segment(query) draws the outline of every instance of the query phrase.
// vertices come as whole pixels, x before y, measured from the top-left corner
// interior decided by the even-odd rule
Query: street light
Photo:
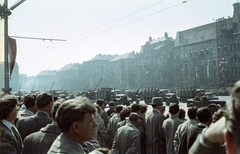
[[[3,92],[6,93],[11,93],[9,92],[13,89],[11,87],[10,89],[9,83],[10,75],[8,57],[8,38],[9,40],[8,31],[8,16],[11,15],[11,11],[9,10],[14,10],[16,8],[26,0],[21,0],[17,2],[12,6],[9,9],[8,6],[8,0],[4,0],[4,2],[3,6],[0,7],[0,13],[1,19],[4,19],[4,88],[2,88]]]

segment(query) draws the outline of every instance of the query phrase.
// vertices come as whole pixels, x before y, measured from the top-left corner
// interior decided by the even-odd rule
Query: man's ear
[[[232,134],[230,134],[227,130],[224,135],[226,144],[226,153],[229,154],[235,154],[236,152],[236,146],[234,142],[234,140]]]
[[[79,133],[79,127],[78,122],[73,122],[72,126],[73,130],[75,133]]]

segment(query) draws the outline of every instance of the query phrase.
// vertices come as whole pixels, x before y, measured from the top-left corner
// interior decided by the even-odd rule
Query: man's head
[[[120,117],[121,121],[125,120],[125,118],[129,116],[131,112],[130,108],[126,107],[124,109],[120,111]]]
[[[105,102],[103,99],[99,99],[96,101],[96,104],[98,104],[102,110],[103,109],[106,107]]]
[[[17,112],[17,107],[16,109],[17,101],[17,97],[16,97],[12,95],[4,95],[4,96],[0,98],[0,120],[4,120],[3,119],[7,120],[11,122],[14,122],[16,118]]]
[[[117,105],[116,108],[116,113],[120,113],[123,109],[123,106],[121,105]]]
[[[196,114],[197,118],[198,121],[205,124],[209,126],[211,124],[212,120],[212,114],[208,108],[209,107],[202,107],[198,109]]]
[[[38,112],[37,111],[36,102],[36,95],[34,94],[29,94],[25,96],[24,96],[23,100],[23,104],[25,105],[27,109],[34,113]]]
[[[93,104],[86,98],[80,97],[82,98],[79,98],[68,100],[62,103],[57,111],[56,117],[56,121],[61,131],[67,136],[71,138],[77,142],[81,144],[86,141],[91,140],[93,131],[96,126],[97,126],[95,122],[93,120],[93,116],[95,113],[95,108]]]
[[[162,113],[163,113],[162,108],[163,110],[163,99],[160,97],[153,97],[152,99],[152,103],[151,104],[153,108],[158,110]]]
[[[190,120],[191,119],[196,119],[196,115],[198,108],[194,106],[192,106],[188,108],[187,114]]]
[[[137,125],[139,122],[139,117],[137,113],[132,112],[131,114],[130,112],[129,118],[129,122],[133,124],[133,125]]]
[[[41,94],[37,96],[36,101],[36,103],[38,110],[47,112],[47,114],[48,112],[50,116],[51,115],[51,111],[53,102],[54,102],[53,97],[51,94],[45,93],[41,93]]]
[[[171,103],[169,107],[169,113],[172,115],[178,114],[179,112],[179,105],[176,103]]]
[[[139,104],[132,104],[131,107],[131,112],[134,112],[140,114],[141,110],[141,108]]]
[[[67,101],[63,98],[59,99],[57,99],[53,104],[51,112],[51,116],[53,119],[53,121],[56,121],[56,113],[60,105],[65,101]]]

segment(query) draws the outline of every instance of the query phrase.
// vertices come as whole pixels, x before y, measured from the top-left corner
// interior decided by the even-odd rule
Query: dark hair
[[[179,119],[185,120],[186,111],[184,109],[180,108],[179,110],[179,114],[178,115]]]
[[[140,112],[142,113],[146,113],[147,111],[148,106],[144,104],[140,105]]]
[[[125,120],[125,118],[129,116],[131,112],[131,110],[127,107],[125,108],[121,111],[120,112],[120,117],[121,121]]]
[[[173,115],[178,113],[179,111],[179,105],[176,103],[171,103],[169,107],[169,113]]]
[[[17,100],[18,100],[16,96],[10,95],[4,95],[4,96],[0,98],[0,120],[6,119],[10,116],[9,115],[13,110],[16,106],[17,104]]]
[[[130,112],[129,119],[130,122],[135,122],[139,120],[139,117],[137,113],[132,112],[131,114]]]
[[[196,115],[198,108],[194,106],[192,106],[188,108],[187,114],[190,120],[191,119],[195,119],[196,117]]]
[[[30,108],[35,106],[36,102],[36,95],[34,94],[29,94],[25,96],[24,96],[23,100],[23,104],[27,107],[25,108]]]
[[[116,108],[116,113],[120,113],[123,109],[123,106],[121,105],[117,105]]]
[[[51,101],[52,103],[53,101],[53,96],[51,94],[47,93],[42,93],[38,96],[37,97],[36,102],[37,108],[41,108],[40,109],[45,107],[49,105]]]
[[[106,104],[105,103],[104,99],[99,99],[96,101],[96,105],[97,103],[100,107],[102,104]]]
[[[202,107],[198,109],[196,115],[199,121],[202,122],[208,122],[212,117],[212,115],[208,107]]]
[[[92,105],[89,99],[81,97],[83,98],[79,99],[74,99],[68,100],[62,103],[58,109],[56,115],[56,121],[60,129],[63,133],[69,131],[69,129],[74,122],[78,121],[82,122],[84,119],[86,113],[90,113],[93,114],[96,112],[95,108],[93,104]]]
[[[140,107],[140,105],[138,104],[132,104],[131,108],[131,112],[136,112],[141,110]]]
[[[111,101],[108,103],[109,107],[114,107],[115,106],[115,102],[113,101]]]
[[[53,119],[54,122],[56,119],[56,113],[60,105],[65,101],[67,100],[63,98],[60,99],[57,99],[53,104],[51,111],[51,115]]]

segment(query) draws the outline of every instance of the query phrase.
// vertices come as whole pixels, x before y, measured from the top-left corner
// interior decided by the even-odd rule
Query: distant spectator
[[[179,114],[178,115],[179,119],[180,119],[184,121],[186,120],[185,117],[186,111],[184,109],[180,108],[179,110]]]
[[[179,152],[180,144],[184,138],[184,136],[183,138],[185,132],[191,127],[197,125],[198,123],[196,115],[198,108],[194,107],[190,106],[192,107],[188,107],[187,113],[188,119],[183,123],[179,125],[175,133],[174,142],[174,150],[176,154],[180,153]]]
[[[18,128],[19,132],[21,135],[22,139],[23,139],[28,135],[35,132],[39,131],[42,127],[44,127],[48,124],[52,123],[51,114],[52,106],[54,101],[52,95],[47,93],[42,93],[37,97],[36,101],[36,105],[38,109],[38,112],[33,116],[27,117],[20,120],[18,124]],[[27,128],[29,129],[26,129]]]
[[[103,118],[106,129],[109,122],[109,119],[106,111],[105,110],[106,106],[106,102],[102,99],[98,99],[96,102],[97,106],[98,104],[101,110],[100,113],[101,118],[102,117]]]
[[[55,102],[54,103],[51,112],[51,114],[53,119],[53,123],[49,124],[42,128],[37,132],[31,134],[27,136],[24,140],[24,144],[22,154],[46,154],[50,148],[52,144],[57,137],[57,136],[61,134],[61,130],[59,128],[56,123],[56,114],[57,110],[61,104],[61,103],[65,101],[65,99],[59,99]]]
[[[115,103],[114,101],[111,101],[107,104],[109,105],[109,109],[107,110],[107,114],[109,118],[116,112]]]
[[[24,96],[23,100],[23,104],[25,107],[24,109],[19,111],[17,116],[20,120],[21,119],[24,117],[33,116],[38,110],[36,104],[36,97],[37,97],[36,95],[31,93],[32,94],[29,94],[25,96]]]
[[[183,120],[179,119],[178,115],[179,113],[179,107],[178,103],[171,103],[169,107],[169,113],[170,117],[163,122],[163,128],[166,141],[166,145],[167,153],[170,154],[174,154],[174,139],[175,133],[179,125],[184,122]]]
[[[135,127],[138,123],[139,121],[139,117],[137,113],[131,113],[129,116],[129,123],[119,128],[116,133],[113,144],[112,149],[114,153],[119,154],[126,154],[131,153],[136,154],[140,152],[140,131]]]

